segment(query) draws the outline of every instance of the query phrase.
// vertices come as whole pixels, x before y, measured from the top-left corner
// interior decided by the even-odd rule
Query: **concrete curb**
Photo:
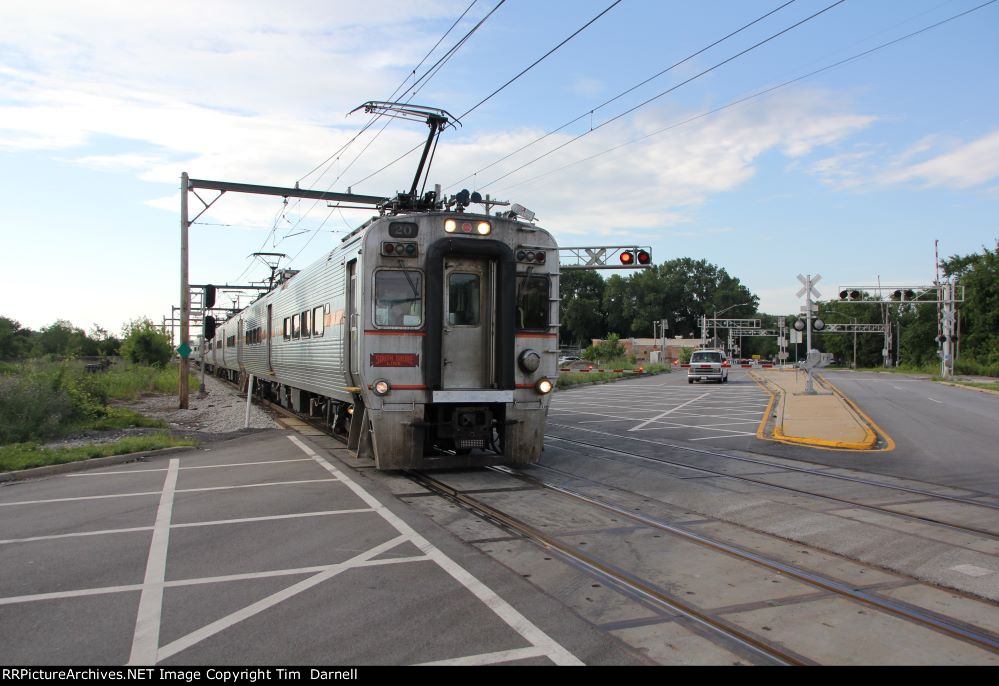
[[[757,438],[766,439],[766,427],[773,412],[778,416],[771,434],[772,440],[784,443],[829,449],[863,451],[872,450],[877,443],[879,431],[890,445],[886,450],[894,449],[894,442],[882,431],[848,398],[837,388],[823,377],[818,377],[822,383],[829,387],[844,404],[849,414],[864,430],[865,438],[862,442],[839,441],[787,434],[783,433],[783,414],[786,403],[786,391],[782,388],[774,389],[768,381],[749,371],[750,376],[767,390],[772,395],[766,413],[757,430]]]
[[[198,446],[176,446],[167,448],[96,458],[86,459],[52,465],[0,473],[0,483],[7,483],[105,467],[135,461],[145,457],[154,458],[196,449]]]

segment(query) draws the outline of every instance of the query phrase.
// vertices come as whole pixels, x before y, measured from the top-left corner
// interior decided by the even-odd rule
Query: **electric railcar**
[[[548,232],[510,213],[494,216],[453,211],[378,216],[353,232],[322,259],[288,279],[218,327],[206,350],[206,369],[235,380],[252,374],[255,392],[296,411],[324,419],[359,457],[371,457],[380,469],[532,464],[540,459],[550,393],[557,374],[558,287],[559,265],[557,244]]]

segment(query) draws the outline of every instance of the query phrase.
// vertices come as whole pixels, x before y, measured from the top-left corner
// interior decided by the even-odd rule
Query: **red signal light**
[[[646,265],[644,264],[649,264],[651,260],[651,256],[646,250],[641,250],[637,253],[637,257],[639,264]]]
[[[620,254],[620,259],[621,263],[625,265],[629,265],[633,264],[635,260],[635,255],[629,251],[625,251]]]

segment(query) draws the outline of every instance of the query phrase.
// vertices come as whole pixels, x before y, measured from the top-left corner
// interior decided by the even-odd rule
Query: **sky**
[[[0,4],[0,219],[5,268],[0,273],[0,314],[36,330],[63,318],[89,331],[97,324],[113,333],[140,316],[160,323],[180,301],[180,176],[185,171],[193,178],[388,196],[409,188],[419,158],[413,154],[378,172],[427,137],[421,122],[381,121],[359,135],[370,117],[353,110],[366,101],[392,98],[446,110],[462,121],[442,134],[428,180],[451,194],[465,188],[528,206],[562,246],[648,245],[656,263],[680,257],[700,258],[724,268],[758,296],[763,313],[797,312],[798,274],[823,276],[816,288],[826,300],[846,286],[930,284],[934,278],[934,240],[942,258],[995,248],[999,225],[999,2],[853,60],[849,59],[982,4],[987,0],[834,0],[622,0],[515,81],[488,97],[613,4],[613,0],[286,0],[135,2],[38,0]],[[260,282],[270,272],[252,252],[285,252],[282,266],[301,268],[318,259],[373,213],[317,203],[226,193],[190,229],[192,283]],[[485,16],[490,15],[437,70],[427,72]],[[192,216],[202,207],[191,195]]]

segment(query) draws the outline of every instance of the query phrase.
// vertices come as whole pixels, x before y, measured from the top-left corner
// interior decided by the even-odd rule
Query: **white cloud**
[[[967,188],[984,184],[999,178],[999,129],[976,140],[925,161],[886,171],[879,176],[878,180],[884,184],[902,183],[910,181],[920,181],[927,186],[942,186],[954,188]],[[924,145],[920,151],[928,150],[930,146]]]

